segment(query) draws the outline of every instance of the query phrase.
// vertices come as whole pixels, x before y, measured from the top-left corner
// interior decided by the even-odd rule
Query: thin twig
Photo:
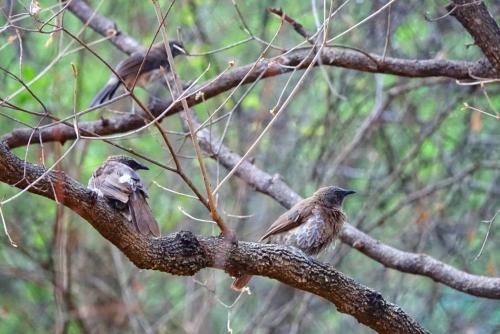
[[[281,8],[274,8],[270,7],[266,9],[271,13],[278,16],[279,17],[283,20],[290,24],[298,34],[305,38],[310,44],[314,45],[314,41],[312,39],[311,41],[311,36],[305,29],[302,24],[301,24],[286,14],[285,14]]]
[[[500,208],[491,219],[486,221],[481,221],[484,223],[488,223],[488,229],[487,231],[481,247],[480,250],[476,256],[473,260],[474,261],[476,261],[481,255],[485,246],[487,240],[489,236],[492,224],[495,220],[498,215],[499,215],[500,211]]]
[[[212,218],[216,222],[224,236],[233,242],[236,240],[236,235],[224,222],[217,210],[214,198],[209,181],[208,174],[206,170],[204,162],[196,135],[187,103],[185,98],[182,98],[181,103],[185,112],[194,147],[198,160],[208,200],[208,204]],[[162,19],[161,10],[160,6],[157,0],[152,0],[159,24],[159,28],[161,32],[171,70],[174,78],[175,89],[174,96],[178,94],[180,95],[182,91],[182,87],[177,79],[173,57],[168,42],[168,36],[167,36],[165,23]],[[175,156],[175,152],[171,151],[175,162],[178,158]]]

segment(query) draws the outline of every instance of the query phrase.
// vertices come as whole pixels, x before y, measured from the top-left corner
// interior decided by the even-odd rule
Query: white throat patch
[[[126,183],[131,185],[133,184],[132,179],[130,174],[125,174],[119,177],[119,182],[122,183]]]

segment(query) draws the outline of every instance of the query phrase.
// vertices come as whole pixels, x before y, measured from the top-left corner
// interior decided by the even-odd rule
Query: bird
[[[147,50],[134,52],[130,56],[119,63],[115,70],[116,74],[121,78],[126,85],[128,89],[132,89],[135,81],[135,84],[143,87],[156,78],[161,67],[168,71],[170,67],[164,42],[160,42],[153,45],[148,52]],[[122,82],[114,73],[103,89],[95,96],[90,105],[91,108],[103,103],[112,98]],[[169,46],[173,57],[182,54],[187,54],[181,42],[177,41],[170,41]]]
[[[334,186],[320,188],[310,197],[302,200],[297,203],[289,210],[277,218],[277,220],[273,223],[259,240],[261,242],[267,239],[268,243],[281,244],[295,247],[302,251],[309,256],[317,255],[331,244],[338,236],[342,226],[346,219],[346,216],[342,210],[342,204],[345,197],[356,192],[355,191]],[[231,288],[238,291],[244,288],[251,279],[252,275],[242,275],[233,281]]]
[[[142,235],[149,237],[160,237],[160,230],[157,222],[147,202],[148,195],[140,178],[136,171],[139,170],[149,170],[149,168],[132,158],[121,155],[109,156],[106,161],[95,170],[89,180],[88,188],[94,191],[99,196],[108,199],[115,208],[123,213],[129,222],[132,222],[138,232]]]

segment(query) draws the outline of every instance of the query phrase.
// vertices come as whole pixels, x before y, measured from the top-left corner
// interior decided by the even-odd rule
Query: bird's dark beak
[[[352,194],[355,194],[356,192],[350,189],[346,189],[348,190],[344,190],[343,195],[344,193],[344,197]]]
[[[145,165],[138,162],[137,163],[137,167],[136,167],[139,171],[139,169],[144,170],[150,170],[148,169],[150,168]]]

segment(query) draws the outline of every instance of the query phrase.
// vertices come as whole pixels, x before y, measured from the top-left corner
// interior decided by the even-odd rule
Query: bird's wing
[[[132,188],[128,183],[124,182],[120,182],[120,178],[116,174],[112,174],[106,178],[102,184],[101,183],[100,189],[104,196],[110,198],[115,199],[123,203],[128,203],[129,197],[132,192]]]
[[[142,62],[144,58],[144,53],[140,52],[134,52],[127,58],[121,61],[117,66],[115,70],[115,72],[119,74],[125,80],[127,76],[132,75],[136,75],[140,65]]]
[[[153,235],[151,236],[160,237],[160,232],[158,224],[152,213],[151,208],[150,208],[142,191],[134,191],[130,197],[129,207],[131,213],[132,219],[138,231],[142,234],[146,236]]]
[[[121,78],[127,82],[127,80],[133,80],[137,74],[138,69],[145,55],[139,51],[134,53],[130,56],[116,65],[115,71]],[[117,77],[113,74],[108,82],[104,88],[100,91],[98,93],[91,102],[90,107],[94,107],[112,98],[122,83]],[[132,75],[134,77],[127,78]]]
[[[94,176],[94,187],[100,191],[104,197],[105,197],[117,200],[123,203],[127,203],[130,195],[134,191],[137,174],[129,167],[122,164],[108,163],[104,167],[97,170]]]
[[[133,80],[137,74],[137,73],[141,67],[141,73],[146,73],[155,69],[159,69],[160,65],[166,61],[164,56],[159,49],[155,48],[151,48],[145,59],[146,52],[141,52],[143,51],[133,53],[132,55],[121,62],[117,65],[116,72],[125,80]]]
[[[310,203],[312,199],[308,198],[301,201],[295,205],[289,210],[283,214],[273,223],[262,237],[261,237],[260,241],[264,240],[270,236],[288,231],[302,224],[306,218],[310,215],[313,205]]]

